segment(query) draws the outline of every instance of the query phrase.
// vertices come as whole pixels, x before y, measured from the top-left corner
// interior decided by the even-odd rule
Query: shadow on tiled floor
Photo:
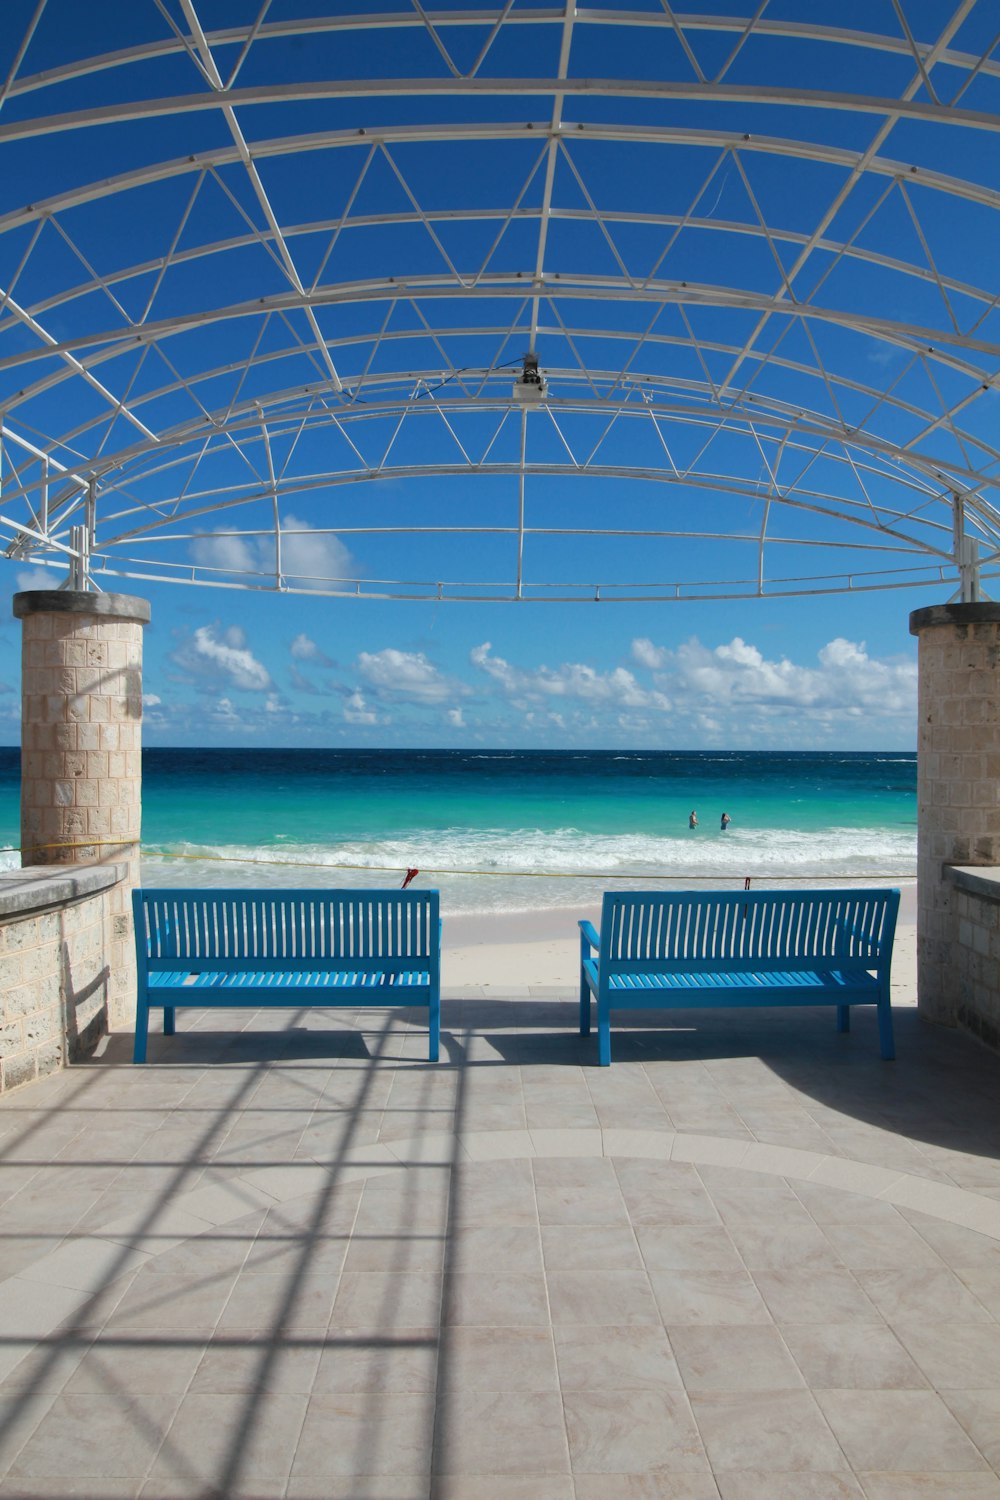
[[[646,1012],[622,1019],[610,1070],[595,1067],[596,1040],[577,1036],[572,1001],[469,998],[444,1002],[441,1066],[428,1065],[423,1025],[404,1013],[226,1015],[187,1016],[177,1038],[152,1038],[150,1066],[133,1068],[128,1038],[112,1038],[102,1057],[0,1101],[0,1494],[9,1497],[292,1497],[329,1500],[718,1500],[1000,1500],[1000,1124],[995,1107],[1000,1061],[964,1037],[925,1026],[910,1009],[896,1015],[898,1062],[881,1062],[871,1017],[840,1037],[825,1012],[698,1013],[657,1029]]]

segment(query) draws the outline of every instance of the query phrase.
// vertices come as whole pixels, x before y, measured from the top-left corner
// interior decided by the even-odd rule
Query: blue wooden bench
[[[882,1058],[894,1058],[890,994],[890,969],[899,890],[854,890],[604,894],[600,935],[589,921],[581,921],[580,1032],[590,1033],[592,998],[597,1000],[600,1065],[611,1064],[610,1021],[614,1009],[672,1009],[831,1004],[837,1007],[838,1030],[848,1031],[851,1004],[876,1004]]]
[[[146,889],[132,892],[138,978],[134,1062],[145,1062],[150,1007],[163,1008],[165,1034],[174,1035],[176,1008],[391,1005],[428,1007],[430,1061],[438,1061],[440,1017],[440,924],[438,891]]]

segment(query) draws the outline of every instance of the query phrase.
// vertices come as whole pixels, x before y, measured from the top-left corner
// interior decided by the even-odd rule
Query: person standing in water
[[[726,831],[731,821],[731,819],[727,812],[723,812],[721,816],[720,827],[722,832]]]
[[[698,823],[697,813],[693,809],[689,816],[689,828],[693,830],[697,827]]]

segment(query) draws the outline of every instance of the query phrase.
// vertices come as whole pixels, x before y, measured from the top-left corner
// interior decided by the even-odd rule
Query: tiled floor
[[[444,1003],[442,1065],[426,1064],[426,1037],[416,1015],[300,1012],[184,1016],[178,1037],[152,1041],[150,1066],[132,1068],[127,1038],[114,1038],[101,1058],[0,1100],[0,1492],[4,1499],[249,1496],[341,1500],[1000,1500],[1000,1059],[902,1009],[897,1018],[898,1062],[880,1062],[872,1017],[839,1036],[826,1012],[699,1013],[652,1030],[648,1014],[616,1039],[612,1069],[594,1067],[596,1041],[575,1034],[573,1004],[550,994],[510,1002],[470,994]]]

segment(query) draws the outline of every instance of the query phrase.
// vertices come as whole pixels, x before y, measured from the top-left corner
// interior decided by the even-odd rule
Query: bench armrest
[[[600,937],[598,933],[591,922],[587,920],[579,920],[579,926],[581,933],[582,943],[587,943],[593,949],[600,949]]]
[[[836,925],[838,931],[846,937],[864,945],[868,951],[863,955],[856,955],[859,959],[872,965],[887,965],[892,959],[895,925],[894,916],[882,936],[881,941],[876,941],[852,924],[842,918]]]

